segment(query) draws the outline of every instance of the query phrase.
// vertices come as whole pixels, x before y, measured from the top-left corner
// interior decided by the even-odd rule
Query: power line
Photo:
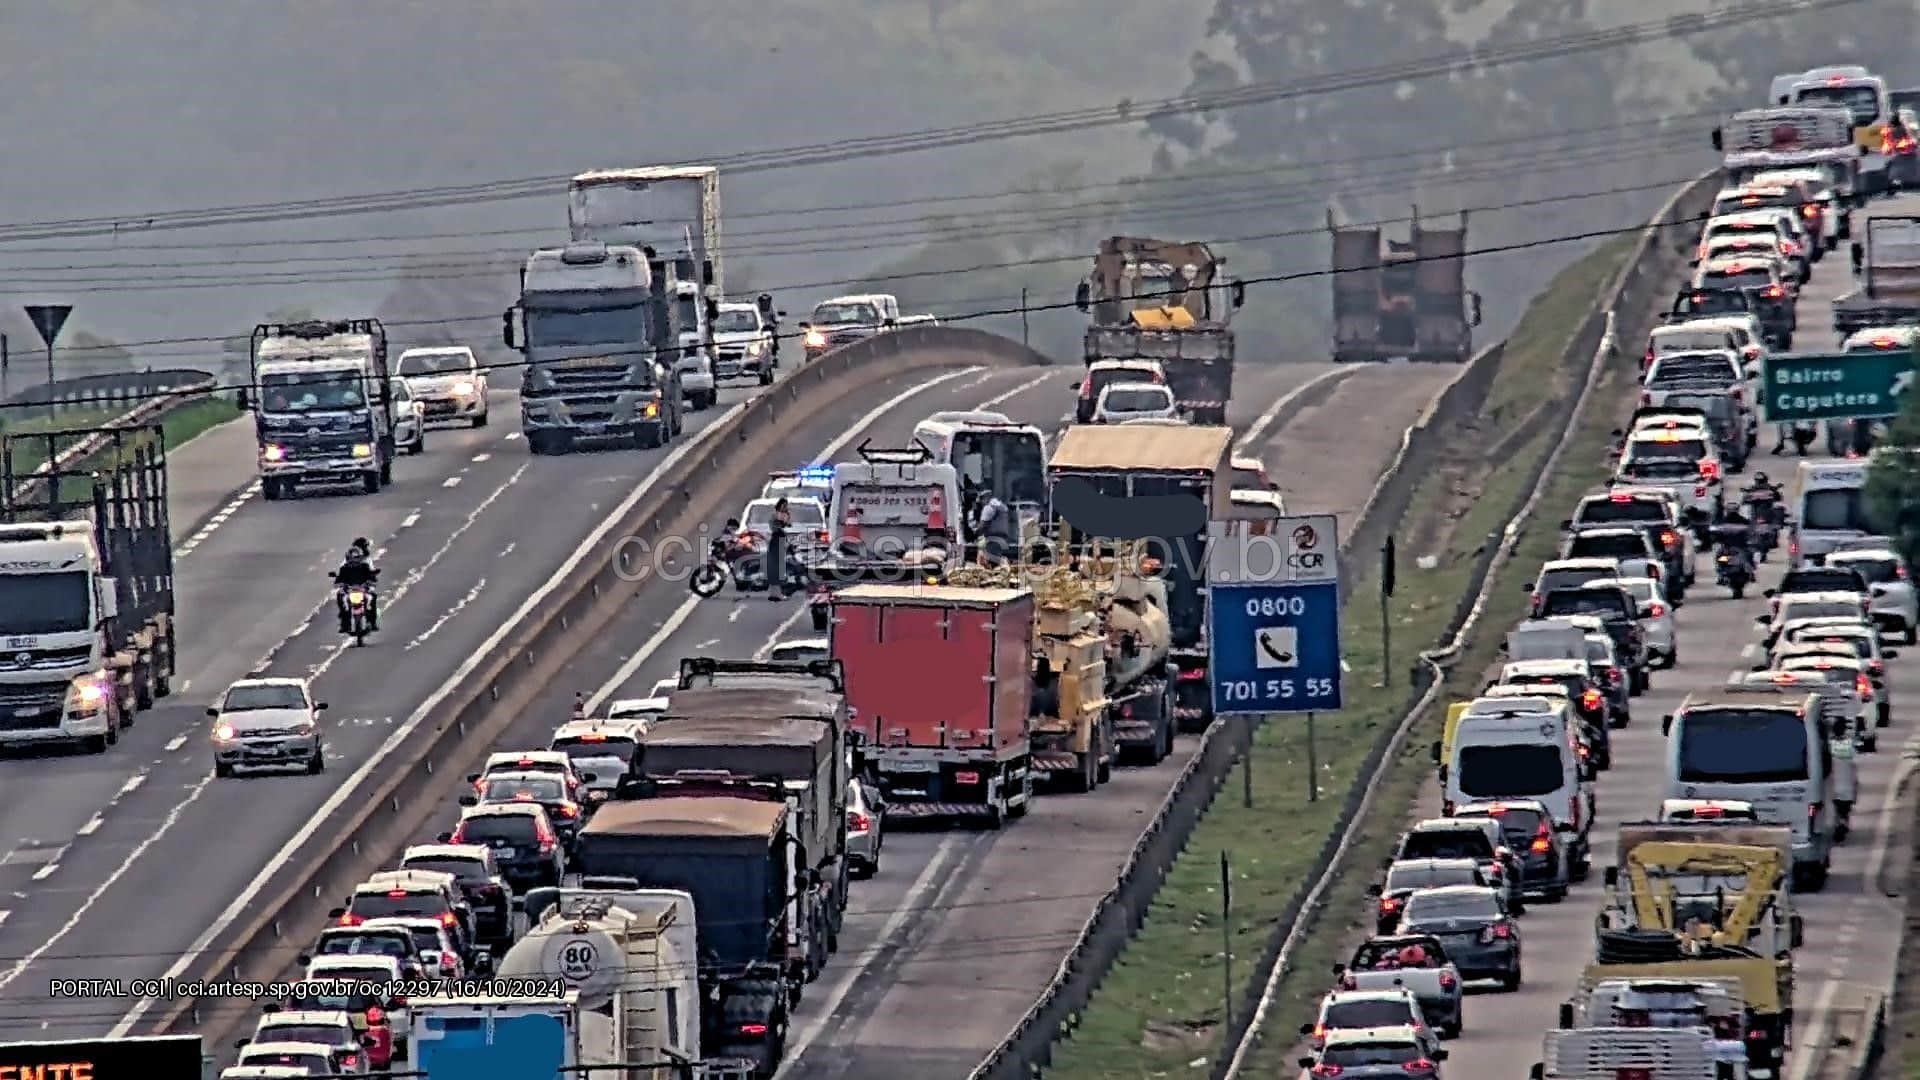
[[[1325,95],[1335,92],[1503,67],[1659,40],[1682,38],[1729,26],[1852,5],[1862,0],[1760,0],[1710,11],[1487,48],[1456,49],[1415,60],[1301,78],[1254,83],[1225,90],[1181,95],[1137,105],[1131,102],[971,124],[709,157],[708,161],[736,173],[748,173],[873,158],[1036,135],[1055,134]],[[493,202],[545,195],[566,177],[550,175],[348,196],[245,204],[144,214],[47,220],[0,227],[0,241],[70,238],[292,220]]]

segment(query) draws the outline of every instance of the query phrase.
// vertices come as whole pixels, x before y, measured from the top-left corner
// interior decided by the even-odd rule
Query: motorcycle
[[[712,597],[721,591],[728,580],[733,579],[743,591],[747,586],[736,570],[735,564],[742,554],[738,545],[730,539],[720,538],[710,542],[707,560],[693,571],[689,579],[689,587],[694,594],[703,599]]]
[[[1716,553],[1716,583],[1728,587],[1734,600],[1743,598],[1745,589],[1754,579],[1749,555],[1745,547],[1729,540],[1723,539]]]
[[[1753,523],[1753,547],[1758,561],[1764,561],[1778,545],[1778,537],[1783,510],[1778,501],[1770,495],[1762,495],[1749,491],[1743,497],[1743,507]]]
[[[370,607],[372,600],[371,589],[360,586],[349,586],[342,589],[347,615],[348,635],[354,638],[356,646],[364,645],[366,637],[370,631]]]

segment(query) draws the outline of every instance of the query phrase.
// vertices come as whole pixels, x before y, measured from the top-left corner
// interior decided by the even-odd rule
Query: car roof
[[[1779,598],[1783,605],[1794,603],[1858,603],[1859,593],[1840,590],[1819,590],[1797,591],[1780,594]]]
[[[609,719],[616,721],[629,717],[636,713],[665,712],[669,706],[669,698],[662,696],[654,697],[622,699],[610,702],[608,706]]]
[[[371,875],[355,889],[396,888],[419,889],[451,888],[457,879],[451,874],[445,872],[415,868],[404,868],[379,871]]]
[[[1404,986],[1394,986],[1359,989],[1334,989],[1324,995],[1322,1001],[1323,1006],[1351,1001],[1393,999],[1417,1002],[1412,991]]]
[[[1826,563],[1830,566],[1837,562],[1844,563],[1870,561],[1900,560],[1901,556],[1898,551],[1889,546],[1876,548],[1872,547],[1853,548],[1829,553],[1826,557]]]
[[[1089,366],[1089,370],[1113,370],[1129,368],[1151,368],[1155,370],[1163,370],[1163,365],[1159,360],[1148,358],[1130,358],[1128,359],[1108,359],[1098,360]]]
[[[1455,807],[1454,816],[1470,816],[1474,812],[1486,813],[1496,809],[1523,809],[1540,813],[1547,813],[1548,809],[1544,803],[1535,798],[1508,798],[1500,799],[1477,800]]]
[[[608,716],[581,720],[570,720],[558,726],[553,734],[553,739],[578,738],[597,734],[637,739],[646,727],[638,719],[630,716]],[[610,703],[610,711],[613,707],[632,704],[637,700],[650,699],[628,699]]]
[[[276,1026],[304,1025],[311,1026],[333,1025],[351,1028],[352,1022],[350,1014],[343,1010],[283,1010],[262,1015],[256,1027],[256,1032],[261,1028]]]
[[[544,807],[537,802],[525,801],[508,801],[510,802],[482,803],[474,806],[462,808],[461,820],[483,817],[500,817],[519,816],[543,819],[547,817]]]
[[[425,844],[411,845],[403,851],[402,862],[412,858],[432,858],[455,859],[465,858],[483,860],[491,849],[483,845],[440,843]]]
[[[1783,666],[1800,661],[1802,667],[1809,664],[1817,666],[1863,669],[1867,662],[1857,656],[1831,653],[1784,653],[1775,660],[1776,670],[1797,670]]]
[[[1412,867],[1419,866],[1429,869],[1469,869],[1476,873],[1480,872],[1479,863],[1474,859],[1462,857],[1419,857],[1393,860],[1388,867],[1389,872],[1400,867]]]
[[[1406,1043],[1418,1045],[1421,1037],[1412,1025],[1384,1025],[1364,1028],[1336,1028],[1325,1032],[1325,1046],[1330,1047],[1340,1044],[1388,1043]]]
[[[1581,556],[1569,558],[1549,560],[1542,564],[1542,571],[1558,569],[1578,570],[1591,569],[1615,569],[1619,561],[1617,557],[1605,556]],[[1578,535],[1584,535],[1590,532],[1600,532],[1605,530],[1596,528],[1591,530],[1578,530]]]
[[[368,924],[384,924],[411,930],[425,928],[440,930],[444,925],[439,919],[429,916],[385,916],[366,920]]]
[[[287,1053],[328,1054],[337,1048],[328,1044],[305,1041],[273,1041],[270,1042],[251,1043],[242,1050],[243,1055],[256,1052],[267,1053]]]
[[[1422,820],[1413,825],[1409,831],[1414,832],[1465,830],[1484,831],[1487,825],[1487,819],[1476,818],[1468,819],[1445,817],[1439,817]]]
[[[790,639],[779,641],[771,647],[770,653],[776,653],[784,649],[797,649],[801,648],[814,649],[830,649],[830,639],[823,637]]]
[[[516,769],[512,770],[502,770],[489,774],[488,779],[492,781],[504,782],[536,780],[549,783],[560,783],[560,778],[550,771],[530,769]]]
[[[1112,383],[1102,389],[1102,396],[1123,391],[1158,391],[1172,394],[1171,388],[1163,383],[1129,381]]]
[[[559,765],[571,770],[571,759],[564,752],[547,749],[507,751],[490,754],[486,761],[485,771],[489,771],[515,765]]]
[[[308,971],[360,967],[376,967],[384,970],[389,969],[396,975],[400,972],[400,963],[397,958],[380,954],[321,954],[313,957],[308,965]]]
[[[1586,663],[1583,659],[1567,658],[1558,659],[1538,659],[1511,661],[1503,666],[1503,674],[1575,674],[1584,675],[1586,671]]]
[[[1436,895],[1449,898],[1464,898],[1470,896],[1484,896],[1495,892],[1492,886],[1465,884],[1457,884],[1418,890],[1417,895]]]
[[[229,685],[228,689],[243,686],[294,686],[304,688],[309,686],[307,678],[287,676],[269,676],[267,677],[249,677],[236,680]]]

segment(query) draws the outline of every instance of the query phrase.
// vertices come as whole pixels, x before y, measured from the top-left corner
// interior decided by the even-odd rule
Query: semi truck
[[[784,801],[742,797],[666,796],[607,802],[594,815],[578,836],[574,863],[580,887],[677,891],[691,896],[696,932],[703,1046],[714,1058],[751,1060],[755,1077],[771,1077],[784,1056],[790,1011],[804,988],[788,974],[809,964],[806,956],[793,956],[789,923],[795,894],[813,886],[815,873],[803,865],[792,814]],[[546,911],[552,901],[537,889],[526,897],[528,914]]]
[[[1026,813],[1034,790],[1028,728],[1031,703],[1030,634],[1034,619],[1032,593],[1020,588],[969,588],[940,585],[857,584],[832,595],[830,654],[845,670],[848,704],[861,737],[863,768],[884,795],[888,818],[980,818],[995,828]]]
[[[587,241],[534,252],[521,270],[520,302],[503,314],[503,343],[522,353],[521,420],[529,451],[540,455],[569,452],[580,441],[618,440],[658,448],[682,432],[684,399],[678,365],[681,319],[671,299],[677,288],[671,265],[652,266],[639,247]]]
[[[1223,425],[1231,396],[1236,339],[1229,325],[1231,313],[1245,304],[1244,284],[1226,279],[1225,262],[1205,244],[1134,237],[1111,237],[1101,243],[1090,274],[1078,285],[1075,307],[1092,318],[1084,339],[1083,359],[1089,367],[1099,360],[1151,359],[1158,362],[1179,405],[1196,424]]]
[[[1333,355],[1336,362],[1374,362],[1403,358],[1419,362],[1464,362],[1472,356],[1472,329],[1481,323],[1481,295],[1465,288],[1464,273],[1468,214],[1461,212],[1457,229],[1424,227],[1416,205],[1407,242],[1386,238],[1386,251],[1382,251],[1383,232],[1378,225],[1340,226],[1331,207],[1325,221],[1332,240]]]
[[[240,392],[242,408],[251,404],[255,419],[263,498],[279,500],[303,485],[360,484],[366,493],[376,493],[391,482],[396,449],[393,431],[392,382],[385,329],[378,319],[363,319],[257,324],[250,338],[250,386]]]
[[[1865,222],[1864,237],[1853,241],[1851,247],[1852,266],[1861,287],[1835,299],[1832,305],[1834,329],[1841,341],[1861,329],[1908,324],[1920,321],[1920,216],[1873,216]]]
[[[135,715],[169,694],[175,667],[175,606],[165,430],[159,423],[0,435],[0,746],[75,740],[91,753],[103,753]]]
[[[1731,185],[1744,184],[1758,174],[1770,170],[1811,166],[1821,168],[1831,177],[1836,196],[1849,208],[1863,201],[1859,173],[1862,151],[1854,141],[1852,113],[1842,106],[1789,106],[1744,110],[1727,118],[1711,135],[1713,148],[1723,153],[1723,168]],[[1842,237],[1849,235],[1850,213],[1841,213]]]
[[[676,365],[688,403],[696,411],[711,407],[716,401],[714,327],[725,292],[718,168],[708,165],[669,166],[591,170],[574,176],[569,184],[569,230],[573,242],[592,241],[641,249],[656,276],[671,270],[669,296],[678,320]],[[771,297],[762,297],[762,314],[772,321]]]
[[[1214,524],[1232,518],[1231,428],[1194,426],[1078,425],[1067,428],[1048,464],[1050,503],[1064,547],[1086,547],[1122,541],[1142,541],[1156,564],[1149,570],[1163,582],[1169,637],[1168,655],[1177,669],[1173,693],[1174,715],[1181,729],[1202,730],[1211,720],[1206,578]]]

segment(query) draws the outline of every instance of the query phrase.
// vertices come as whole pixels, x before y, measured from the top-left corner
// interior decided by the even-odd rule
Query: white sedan
[[[1839,551],[1827,556],[1827,565],[1854,569],[1867,581],[1869,590],[1869,613],[1875,624],[1887,632],[1899,634],[1904,644],[1912,645],[1920,641],[1920,600],[1906,562],[1896,551],[1889,549],[1856,549]]]
[[[1671,669],[1677,665],[1677,639],[1672,608],[1660,582],[1652,577],[1626,577],[1617,579],[1619,584],[1627,588],[1639,609],[1638,621],[1645,639],[1648,652],[1661,668]]]

